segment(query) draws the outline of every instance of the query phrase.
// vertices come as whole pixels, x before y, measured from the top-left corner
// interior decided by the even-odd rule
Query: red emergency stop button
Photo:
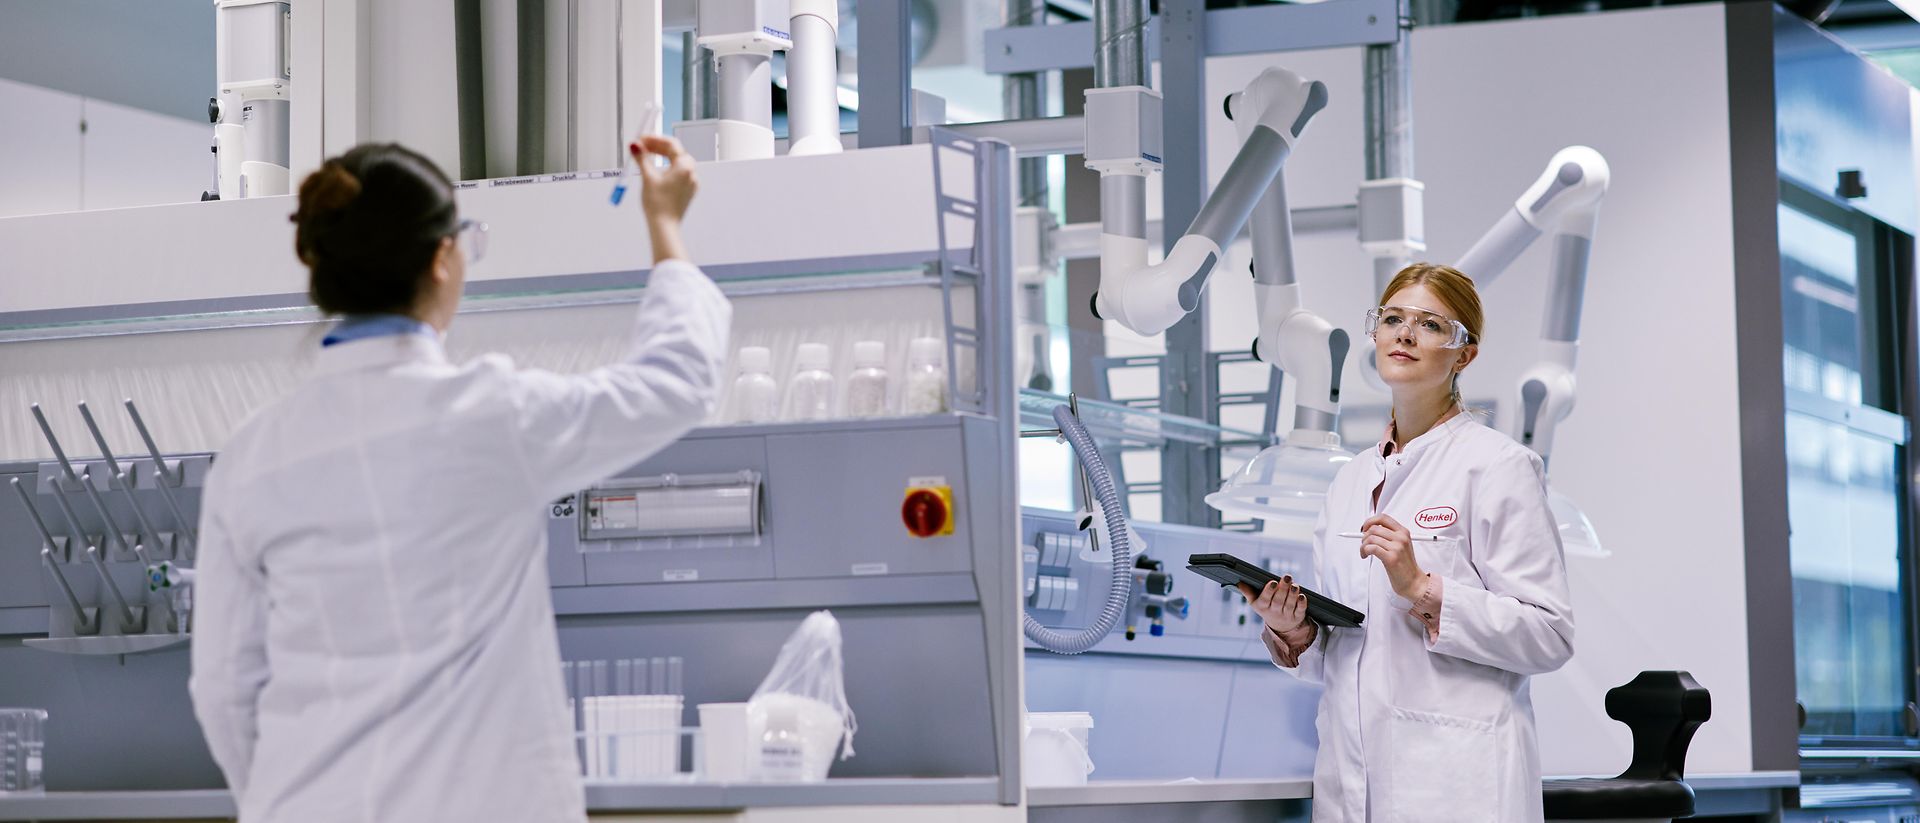
[[[954,534],[954,530],[950,487],[923,487],[908,489],[902,505],[901,514],[903,522],[909,532],[916,537],[927,538]]]

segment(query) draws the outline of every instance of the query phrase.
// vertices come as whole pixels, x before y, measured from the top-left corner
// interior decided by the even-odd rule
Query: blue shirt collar
[[[374,337],[409,334],[421,334],[431,337],[437,334],[430,325],[409,316],[390,314],[371,314],[367,315],[347,315],[322,341],[322,347],[328,347],[356,340]]]

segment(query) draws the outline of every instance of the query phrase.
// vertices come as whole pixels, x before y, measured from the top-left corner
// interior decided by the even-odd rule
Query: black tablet
[[[1219,553],[1189,555],[1188,569],[1225,586],[1234,586],[1240,583],[1246,583],[1257,591],[1263,590],[1268,582],[1279,580],[1279,576],[1230,554]],[[1348,628],[1358,628],[1364,619],[1364,614],[1332,599],[1301,587],[1307,599],[1308,618],[1324,625]]]

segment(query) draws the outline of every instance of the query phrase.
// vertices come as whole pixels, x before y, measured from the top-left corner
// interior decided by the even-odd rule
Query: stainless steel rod
[[[30,406],[31,411],[38,425],[60,464],[68,481],[77,481],[77,476],[67,456],[56,437],[39,405],[35,403]]]
[[[160,481],[162,486],[184,482],[184,469],[179,478],[173,477],[167,466],[166,461],[149,429],[146,425],[133,400],[129,398],[124,401],[124,406],[157,467]]]
[[[142,629],[130,606],[110,576],[97,546],[89,545],[86,550],[87,559],[96,571],[105,589],[109,594],[120,612],[122,632],[137,633]]]
[[[170,486],[165,482],[164,469],[155,469],[158,488],[167,507],[175,518],[176,526],[176,534],[183,535],[187,538],[189,546],[193,546],[197,551],[197,534],[191,521],[186,518],[174,495]],[[190,561],[196,552],[187,552]]]
[[[21,480],[17,477],[11,479],[11,485],[29,514],[37,530],[42,536],[46,549],[50,550],[59,547],[55,538],[32,502],[30,494],[26,490]]]
[[[121,475],[122,471],[101,429],[98,425],[86,402],[82,401],[77,404],[79,410],[109,469],[109,477]]]
[[[147,518],[132,488],[131,478],[122,472],[116,478],[129,506],[133,513],[140,531],[139,537],[143,543],[158,548],[162,542],[158,532]],[[152,561],[145,553],[141,553],[142,560],[150,565]]]
[[[110,542],[122,548],[131,549],[145,563],[150,565],[151,561],[146,556],[143,549],[128,544],[124,534],[111,516],[106,504],[95,487],[91,478],[91,470],[89,467],[82,476],[82,487],[103,524],[106,534],[105,542]]]
[[[76,634],[89,635],[97,633],[98,627],[96,621],[89,618],[67,579],[54,560],[50,548],[43,548],[40,554],[42,562],[56,582],[74,615]]]

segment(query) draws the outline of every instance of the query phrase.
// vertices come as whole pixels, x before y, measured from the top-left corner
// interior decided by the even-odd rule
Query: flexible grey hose
[[[1127,521],[1111,476],[1100,457],[1093,439],[1065,404],[1054,408],[1053,418],[1060,431],[1077,455],[1092,484],[1094,496],[1104,515],[1112,566],[1112,576],[1105,604],[1092,624],[1077,632],[1063,632],[1047,628],[1032,617],[1031,613],[1023,612],[1023,628],[1026,636],[1042,648],[1055,653],[1072,655],[1086,652],[1105,638],[1124,615],[1130,601],[1133,578],[1133,562]]]

